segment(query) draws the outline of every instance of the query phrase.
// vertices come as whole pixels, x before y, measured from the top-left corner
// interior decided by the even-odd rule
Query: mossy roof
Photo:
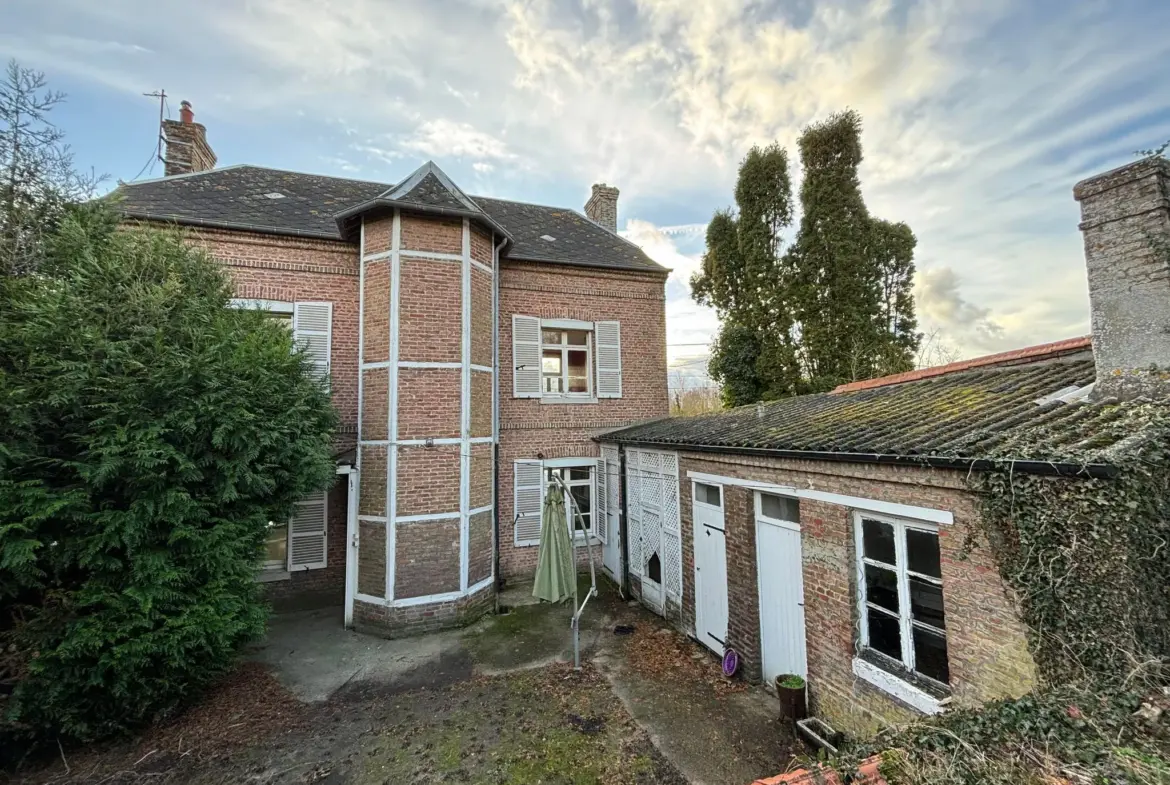
[[[1037,404],[1037,400],[1068,387],[1082,387],[1094,382],[1095,372],[1091,358],[949,373],[928,379],[849,392],[806,395],[704,415],[668,418],[611,432],[599,438],[604,441],[651,446],[690,446],[747,452],[762,451],[805,453],[814,458],[924,458],[953,460],[957,464],[979,460],[1008,458],[1029,461],[1110,465],[1113,455],[1134,433],[1128,417],[1131,404],[1081,402]]]

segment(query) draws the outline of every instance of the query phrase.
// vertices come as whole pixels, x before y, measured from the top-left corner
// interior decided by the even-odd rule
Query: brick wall
[[[1015,601],[1000,577],[988,547],[974,528],[977,514],[974,497],[965,490],[963,474],[954,471],[683,453],[680,461],[684,574],[684,606],[681,627],[694,631],[693,515],[688,470],[950,511],[955,523],[939,526],[949,663],[954,705],[971,706],[996,698],[1023,694],[1035,684],[1035,670]],[[854,544],[851,509],[837,504],[800,499],[806,639],[810,692],[813,708],[843,730],[865,735],[888,723],[904,721],[914,716],[913,710],[852,675],[857,623]],[[760,677],[759,609],[753,493],[744,488],[725,485],[724,495],[728,569],[729,646],[739,651],[748,678]]]
[[[264,583],[264,594],[278,611],[341,605],[344,599],[346,544],[346,524],[348,497],[348,479],[342,474],[328,493],[326,568],[293,571],[287,579]]]
[[[513,460],[534,457],[541,453],[547,458],[596,456],[600,453],[591,436],[603,430],[667,415],[664,278],[660,276],[528,263],[504,262],[501,266],[500,297],[500,368],[506,370],[499,375],[500,421],[499,503],[500,507],[500,570],[505,577],[523,575],[535,571],[537,548],[514,546]],[[601,399],[594,403],[555,404],[513,397],[512,362],[512,314],[587,321],[618,320],[621,324],[621,341],[623,398]]]

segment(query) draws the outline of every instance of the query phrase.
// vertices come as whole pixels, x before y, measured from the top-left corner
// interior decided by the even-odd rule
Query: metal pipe
[[[580,670],[579,620],[587,603],[591,597],[596,595],[596,572],[594,564],[592,548],[589,541],[590,535],[585,526],[579,507],[562,477],[554,475],[553,480],[561,489],[567,504],[573,514],[566,514],[566,523],[569,529],[571,547],[574,547],[573,564],[573,596],[574,612],[570,621],[573,638],[574,658],[574,670]],[[591,586],[580,606],[577,605],[578,598],[576,568],[576,538],[573,524],[574,516],[584,535],[590,570]]]

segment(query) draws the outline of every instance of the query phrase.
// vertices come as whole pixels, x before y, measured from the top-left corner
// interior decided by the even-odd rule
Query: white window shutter
[[[514,513],[515,517],[514,542],[516,546],[538,545],[540,541],[541,523],[545,487],[543,466],[541,460],[515,460],[514,465]]]
[[[608,483],[606,458],[602,457],[596,460],[595,477],[595,510],[593,516],[593,524],[594,534],[603,542],[607,542],[608,516]]]
[[[619,321],[595,321],[597,393],[598,398],[622,398],[620,327]]]
[[[288,571],[323,568],[327,566],[327,542],[328,496],[326,492],[320,492],[298,502],[289,523]]]
[[[323,378],[327,379],[330,372],[332,307],[332,302],[296,302],[294,308],[293,329],[294,339],[298,346],[303,348],[312,365]]]
[[[512,343],[513,383],[515,398],[541,398],[541,324],[539,318],[519,315],[513,315]]]

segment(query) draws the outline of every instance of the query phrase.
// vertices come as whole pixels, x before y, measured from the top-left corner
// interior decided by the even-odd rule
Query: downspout
[[[500,251],[508,241],[506,235],[493,247],[492,314],[493,388],[492,392],[493,442],[493,575],[498,593],[501,584],[500,571],[500,531],[499,486],[500,475],[499,464],[500,453],[499,390],[499,280],[500,272],[499,257]],[[493,231],[493,242],[496,235]]]
[[[622,567],[621,582],[621,588],[628,594],[632,594],[629,577],[630,575],[628,555],[628,522],[627,507],[626,458],[625,446],[619,442],[617,446],[619,451],[619,486],[621,502],[620,509],[620,542]]]

